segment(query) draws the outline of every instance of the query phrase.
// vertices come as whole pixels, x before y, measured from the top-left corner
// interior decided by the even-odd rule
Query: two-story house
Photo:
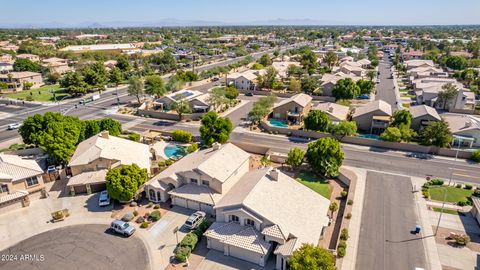
[[[172,204],[195,210],[201,210],[214,215],[213,207],[249,169],[250,163],[250,155],[238,147],[230,143],[224,145],[215,144],[210,148],[191,153],[175,163],[148,181],[145,186],[146,193],[149,200],[155,202],[164,202],[171,198]]]
[[[149,145],[109,135],[109,131],[102,131],[102,132],[87,139],[79,144],[68,164],[72,176],[68,181],[67,186],[72,194],[80,193],[102,191],[105,187],[105,177],[108,170],[123,165],[130,165],[135,164],[150,173],[150,157],[152,156]]]
[[[310,244],[317,245],[329,221],[327,214],[330,201],[278,170],[270,167],[252,171],[244,175],[214,207],[216,214],[216,220],[204,234],[207,238],[207,247],[221,252],[225,255],[242,259],[264,267],[272,252],[276,257],[276,269],[287,269],[286,261],[292,256],[293,252],[303,244]]]
[[[0,208],[2,212],[8,209],[18,208],[23,206],[27,206],[28,202],[28,194],[44,189],[44,185],[43,178],[41,177],[44,172],[35,160],[31,159],[26,159],[16,155],[0,154]]]
[[[297,94],[274,105],[271,115],[271,118],[289,121],[298,124],[302,122],[304,117],[308,114],[312,106],[311,103],[313,97],[303,93],[299,93],[301,94]]]
[[[376,100],[378,101],[373,101],[366,104],[364,106],[355,108],[352,116],[352,120],[356,122],[357,126],[360,131],[369,133],[374,134],[380,134],[388,127],[392,114],[392,110],[391,105],[386,102],[382,100]]]

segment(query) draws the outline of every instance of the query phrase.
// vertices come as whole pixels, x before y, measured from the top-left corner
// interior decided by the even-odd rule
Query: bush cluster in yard
[[[185,262],[189,256],[191,252],[191,250],[189,247],[185,247],[179,246],[175,251],[175,259],[180,262]]]
[[[472,185],[468,184],[466,184],[464,188],[464,189],[469,190],[470,190],[474,187]]]
[[[348,229],[346,228],[342,229],[341,232],[340,239],[345,241],[348,240],[349,236]]]
[[[157,221],[161,218],[161,215],[160,211],[156,210],[154,211],[149,215],[152,220],[152,221],[156,222]]]
[[[147,223],[149,222],[143,221],[140,226],[140,228],[148,228],[149,224]]]
[[[174,140],[178,142],[188,143],[191,142],[193,137],[191,132],[186,131],[182,130],[175,130],[172,134],[173,141]]]
[[[191,253],[198,243],[198,242],[201,238],[203,234],[208,228],[210,226],[210,222],[208,220],[204,220],[198,227],[198,228],[193,231],[186,234],[179,244],[179,245],[175,251],[175,257],[177,261],[181,262],[185,262]]]
[[[337,246],[337,253],[338,257],[344,257],[346,254],[346,249],[347,245],[345,241],[343,240],[341,240]]]

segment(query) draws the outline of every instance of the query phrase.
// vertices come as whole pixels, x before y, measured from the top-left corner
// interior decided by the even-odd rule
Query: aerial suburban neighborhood
[[[85,3],[21,0],[3,4],[5,13],[0,19],[0,270],[41,269],[69,269],[316,270],[443,270],[480,269],[480,41],[479,3],[437,1],[404,1],[401,6],[375,1],[375,8],[352,0],[346,4],[305,1],[247,1],[241,5],[213,0],[185,0],[169,3],[84,0]],[[44,14],[59,14],[53,18],[45,18]]]

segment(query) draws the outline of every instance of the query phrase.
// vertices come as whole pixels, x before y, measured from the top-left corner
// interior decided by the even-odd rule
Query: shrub
[[[456,244],[464,246],[468,244],[470,241],[470,237],[468,235],[464,234],[457,234],[459,235],[454,235],[453,238],[454,239]]]
[[[342,240],[340,240],[337,246],[337,248],[346,248],[347,246],[346,241]]]
[[[474,187],[470,184],[466,184],[464,188],[464,189],[469,190],[470,190]]]
[[[192,141],[193,136],[191,132],[186,131],[182,130],[175,130],[172,135],[173,140],[174,140],[178,142],[188,143]]]
[[[287,134],[288,137],[292,136],[292,132],[290,130]]]
[[[191,232],[190,232],[185,235],[185,236],[181,241],[179,245],[182,247],[189,247],[191,251],[192,250],[194,249],[198,242],[198,237],[195,233]]]
[[[205,232],[209,227],[212,224],[206,218],[197,228],[194,232],[197,236],[200,239]]]
[[[159,167],[165,167],[166,165],[165,161],[160,161],[157,163]]]
[[[137,218],[135,222],[139,224],[144,222],[145,220],[145,218],[141,216]]]
[[[346,241],[349,237],[348,229],[347,228],[343,228],[345,229],[342,229],[340,237],[340,239]]]
[[[137,206],[137,202],[133,201],[131,202],[130,203],[131,208],[132,207],[136,207]]]
[[[467,203],[469,202],[465,201],[461,200],[463,201],[458,201],[457,204],[459,206],[463,206],[461,207],[466,206],[469,204]]]
[[[134,214],[132,213],[127,213],[122,217],[121,221],[122,220],[126,222],[127,222],[131,221],[134,217]]]
[[[342,198],[346,198],[348,194],[346,191],[342,191],[340,194],[340,195]]]
[[[337,253],[338,257],[342,257],[341,258],[345,256],[346,254],[346,248],[342,247],[338,247],[340,248],[337,248]]]
[[[192,153],[198,150],[199,147],[197,143],[194,143],[192,144],[186,148],[186,152],[188,153]]]
[[[186,261],[189,256],[191,252],[191,250],[189,247],[181,246],[175,250],[175,259],[179,262],[186,262]]]
[[[150,208],[153,206],[153,202],[149,202],[147,206],[145,207]]]
[[[138,216],[138,214],[139,214],[137,210],[134,210],[133,213],[134,216]]]
[[[478,189],[475,189],[472,195],[476,197],[480,197],[480,189],[476,188]]]
[[[476,151],[472,153],[472,155],[470,159],[475,162],[480,162],[480,150],[476,150]]]
[[[165,161],[165,164],[167,167],[173,164],[175,162],[169,159]]]
[[[152,212],[149,216],[152,220],[152,221],[156,222],[157,221],[161,218],[161,215],[160,211],[156,210]]]
[[[132,132],[128,134],[128,139],[132,141],[139,142],[141,137],[140,134],[133,132]]]
[[[442,185],[444,184],[444,180],[438,179],[433,179],[431,180],[430,181],[430,185]]]
[[[351,213],[347,213],[345,217],[347,219],[351,219],[352,215]]]
[[[353,205],[354,201],[350,199],[351,200],[348,200],[347,204],[349,205]]]
[[[143,221],[140,226],[140,228],[148,228],[149,225],[147,221]]]
[[[456,184],[456,188],[462,188],[462,184]]]
[[[155,204],[153,208],[156,209],[160,209],[160,205],[159,204]]]
[[[428,189],[426,190],[422,190],[422,194],[424,198],[428,198],[429,197],[429,193]]]

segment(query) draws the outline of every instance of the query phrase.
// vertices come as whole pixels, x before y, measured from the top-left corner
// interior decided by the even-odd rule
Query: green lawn
[[[36,89],[28,90],[24,90],[16,93],[4,94],[1,95],[9,98],[23,100],[27,100],[27,97],[31,96],[34,101],[40,101],[45,102],[50,101],[54,101],[53,94],[48,90],[53,90],[56,95],[56,100],[60,100],[69,94],[63,89],[61,89],[59,85],[46,85]]]
[[[474,190],[469,190],[453,187],[439,187],[433,186],[429,188],[430,199],[438,201],[443,201],[444,197],[444,193],[447,189],[448,191],[446,199],[447,202],[455,203],[461,201],[466,201],[468,196],[469,198],[472,194]]]
[[[296,179],[298,181],[324,197],[328,199],[330,199],[331,193],[331,189],[327,181],[316,176],[309,172],[301,172]]]
[[[459,211],[457,210],[445,209],[444,207],[443,213],[456,215],[460,215]],[[433,211],[437,212],[441,212],[441,208],[437,207],[433,207]]]
[[[405,88],[404,89],[400,89],[400,92],[407,92],[411,91],[411,89]]]

